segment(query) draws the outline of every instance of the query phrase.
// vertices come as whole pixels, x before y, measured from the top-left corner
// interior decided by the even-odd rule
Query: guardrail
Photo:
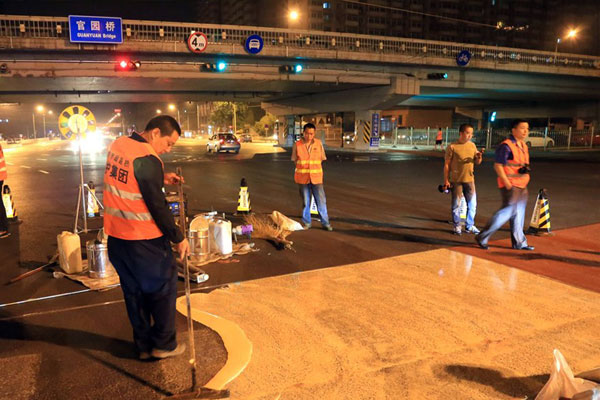
[[[209,44],[222,44],[241,45],[250,34],[260,34],[264,40],[266,47],[285,47],[291,49],[331,50],[380,55],[417,57],[419,60],[433,58],[447,60],[442,66],[456,65],[454,61],[461,51],[467,50],[471,53],[473,62],[493,63],[501,67],[510,65],[521,66],[544,66],[553,68],[548,72],[568,73],[567,69],[576,69],[598,70],[600,76],[600,58],[583,55],[460,43],[355,34],[245,26],[181,23],[153,21],[123,20],[123,42],[150,42],[183,43],[192,32],[201,32],[206,34]],[[13,40],[28,38],[63,39],[68,42],[69,36],[68,19],[63,17],[44,17],[0,15],[0,39],[4,38],[6,44],[10,49],[15,44]],[[100,45],[104,48],[117,48],[117,45]],[[35,46],[34,40],[28,46]]]
[[[533,129],[525,141],[530,148],[547,150],[552,149],[573,149],[600,148],[600,132],[596,132],[593,127],[588,130],[572,130],[571,128],[563,130]],[[396,146],[434,146],[438,128],[431,127],[422,129],[404,128],[389,132],[381,132],[380,143],[383,147]],[[474,131],[472,141],[479,147],[484,147],[492,150],[510,135],[510,130],[502,129],[483,129]],[[443,128],[443,147],[459,139],[459,129]]]

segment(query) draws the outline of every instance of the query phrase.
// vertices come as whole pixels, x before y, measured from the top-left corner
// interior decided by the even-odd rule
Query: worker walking
[[[129,318],[132,326],[135,346],[141,360],[170,357],[182,354],[185,349],[185,344],[177,344],[175,326],[177,269],[171,248],[171,242],[175,243],[180,257],[186,257],[189,247],[188,242],[176,225],[163,193],[163,184],[177,184],[182,178],[173,173],[164,173],[160,154],[169,152],[181,134],[180,126],[174,118],[164,115],[151,119],[142,133],[116,139],[109,148],[104,179],[104,229],[108,237],[108,255],[119,276]]]
[[[460,236],[462,233],[460,210],[461,206],[461,198],[464,196],[467,206],[467,215],[465,227],[465,232],[476,234],[480,232],[475,225],[474,221],[476,213],[477,200],[475,186],[474,165],[481,165],[483,151],[478,151],[475,145],[471,140],[473,136],[473,126],[469,124],[462,124],[459,129],[459,137],[457,141],[452,143],[446,148],[444,168],[444,188],[451,188],[452,198],[451,209],[454,228],[453,233]]]
[[[4,182],[7,178],[7,168],[1,144],[0,147],[0,239],[10,236],[10,234],[8,231],[8,220],[2,196],[1,195],[3,192],[3,186]]]
[[[526,206],[528,198],[527,186],[530,179],[529,153],[525,140],[529,133],[529,125],[527,121],[518,119],[512,123],[512,135],[502,142],[496,151],[494,168],[498,177],[497,182],[500,189],[502,200],[502,206],[492,217],[483,231],[474,238],[480,247],[487,250],[489,237],[502,227],[508,220],[510,223],[512,248],[522,250],[534,250],[534,246],[529,246],[523,231]]]
[[[306,123],[303,128],[303,138],[297,141],[293,146],[291,159],[296,163],[294,179],[299,186],[300,194],[303,200],[303,208],[302,219],[305,229],[311,228],[311,198],[313,195],[320,215],[323,228],[329,231],[333,230],[328,217],[325,194],[323,186],[323,178],[322,161],[326,160],[326,157],[322,142],[315,138],[315,125],[311,123]]]

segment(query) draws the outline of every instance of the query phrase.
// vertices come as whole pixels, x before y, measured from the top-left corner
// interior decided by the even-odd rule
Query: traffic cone
[[[549,201],[545,189],[540,189],[536,199],[536,201],[529,227],[528,232],[533,234],[540,235],[552,235],[551,228],[550,220],[550,216]]]
[[[94,181],[89,181],[88,184],[88,189],[89,187],[87,198],[87,211],[88,217],[97,217],[100,215],[99,211],[99,207],[95,194],[95,186],[93,182]]]
[[[319,215],[318,209],[316,203],[316,202],[313,195],[311,193],[311,200],[310,213],[312,216],[316,216],[318,219]]]
[[[460,206],[460,219],[462,220],[466,220],[467,216],[467,204],[464,195],[461,195]]]
[[[4,204],[6,211],[6,215],[9,220],[14,221],[18,220],[18,217],[15,205],[8,185],[4,185],[2,193],[2,200]]]
[[[251,207],[249,194],[247,182],[246,182],[245,178],[242,178],[240,187],[237,210],[236,214],[249,214],[251,211]]]

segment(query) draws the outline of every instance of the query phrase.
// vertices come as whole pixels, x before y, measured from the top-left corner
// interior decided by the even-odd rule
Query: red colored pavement
[[[552,232],[554,236],[543,236],[527,235],[529,245],[536,246],[534,251],[513,250],[509,239],[489,241],[489,250],[480,249],[475,243],[473,247],[458,247],[453,250],[479,257],[554,279],[567,284],[598,292],[600,292],[600,223]]]

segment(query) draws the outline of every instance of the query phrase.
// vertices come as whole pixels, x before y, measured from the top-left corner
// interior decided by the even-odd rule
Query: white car
[[[553,147],[555,143],[553,139],[549,137],[544,138],[544,132],[530,132],[528,136],[525,140],[525,142],[529,148],[536,147]]]

